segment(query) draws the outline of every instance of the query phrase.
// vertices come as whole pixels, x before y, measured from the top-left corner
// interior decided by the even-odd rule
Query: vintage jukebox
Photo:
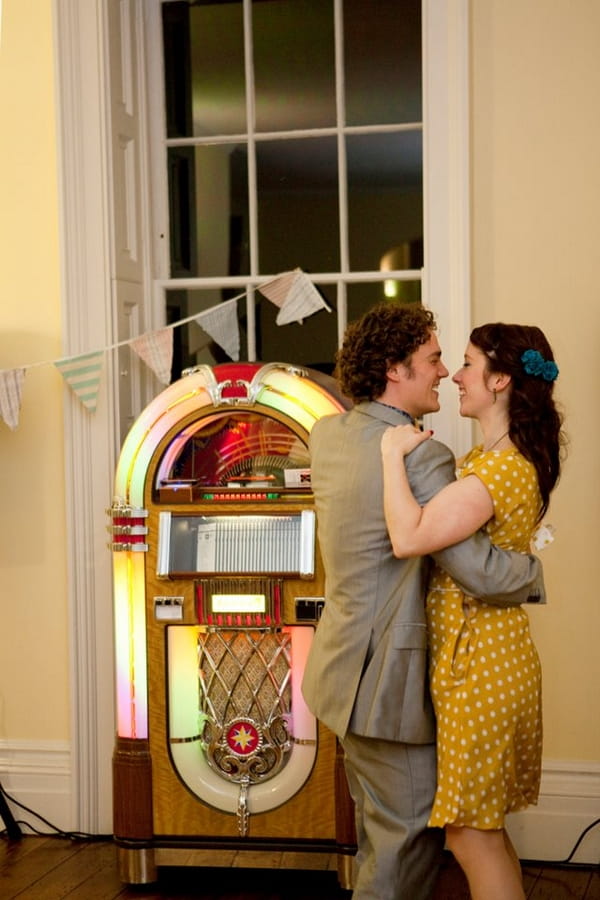
[[[307,440],[313,423],[323,415],[339,412],[347,405],[328,376],[282,364],[239,364],[197,367],[164,390],[142,413],[125,440],[117,469],[110,527],[113,556],[118,724],[113,766],[114,830],[121,880],[132,884],[154,881],[159,865],[225,865],[234,852],[249,851],[268,862],[278,851],[300,869],[305,852],[335,854],[340,884],[349,888],[354,836],[352,808],[335,737],[312,717],[299,690],[305,663],[323,602],[324,585],[311,491]]]

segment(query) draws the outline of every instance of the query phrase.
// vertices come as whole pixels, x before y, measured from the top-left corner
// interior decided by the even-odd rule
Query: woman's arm
[[[384,491],[384,512],[395,556],[402,558],[430,553],[457,543],[474,533],[493,516],[493,502],[488,490],[478,477],[468,477],[447,485],[422,508],[412,494],[406,472],[404,457],[419,444],[431,437],[431,432],[421,432],[409,425],[386,429],[382,439],[382,448]]]

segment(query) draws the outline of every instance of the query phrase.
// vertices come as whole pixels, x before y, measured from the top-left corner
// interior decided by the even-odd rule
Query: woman
[[[504,816],[537,801],[541,769],[541,676],[538,656],[530,636],[527,613],[520,607],[496,607],[464,594],[442,570],[434,569],[429,587],[427,609],[431,658],[431,687],[438,727],[438,785],[429,825],[446,828],[446,842],[465,872],[473,900],[524,900],[519,860],[504,828]],[[403,457],[432,435],[407,425],[387,430],[382,440],[385,515],[396,557],[406,557],[430,553],[460,541],[484,526],[495,544],[528,553],[534,530],[547,510],[550,494],[560,476],[561,420],[553,399],[553,388],[558,372],[549,344],[540,328],[496,323],[473,329],[462,368],[452,377],[459,389],[460,415],[478,420],[484,440],[462,460],[458,479],[421,508],[410,493]]]

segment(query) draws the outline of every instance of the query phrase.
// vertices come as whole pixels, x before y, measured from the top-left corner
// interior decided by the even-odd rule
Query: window
[[[379,0],[366,12],[363,0],[199,0],[162,3],[165,120],[162,168],[168,183],[169,250],[163,279],[168,323],[179,321],[237,295],[243,359],[282,360],[329,369],[345,325],[377,301],[391,295],[410,303],[420,301],[423,258],[422,22],[420,0]],[[277,309],[255,289],[260,282],[297,267],[309,274],[333,312],[320,311],[299,324],[276,326]],[[224,361],[220,349],[196,323],[175,329],[174,378],[185,366]]]
[[[165,294],[177,287],[187,292],[187,281],[171,279],[165,237],[168,223],[164,144],[166,131],[162,128],[163,88],[160,0],[107,0],[108,16],[98,16],[96,6],[75,0],[55,0],[57,85],[60,113],[59,167],[61,174],[63,272],[62,291],[66,353],[73,354],[131,338],[165,323]],[[112,828],[111,796],[97,787],[110,778],[114,728],[113,688],[103,663],[112,653],[112,611],[106,600],[111,591],[102,512],[112,494],[112,475],[121,437],[160,387],[144,381],[142,362],[129,357],[119,366],[114,358],[107,371],[103,400],[92,417],[73,396],[66,399],[65,445],[69,475],[66,484],[70,602],[77,613],[71,616],[71,645],[73,649],[72,770],[69,788],[82,830],[105,832]],[[470,325],[469,296],[468,0],[422,0],[423,40],[423,239],[422,300],[437,312],[445,356],[460,360]],[[452,397],[435,416],[435,433],[460,455],[473,443],[467,422],[458,419]],[[335,274],[341,286],[358,289],[349,270]],[[249,276],[233,283],[234,291],[253,281]]]

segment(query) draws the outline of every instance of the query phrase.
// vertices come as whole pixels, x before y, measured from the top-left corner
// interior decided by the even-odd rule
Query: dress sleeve
[[[493,544],[483,529],[459,543],[432,554],[434,560],[467,594],[484,599],[491,604],[501,606],[513,606],[522,604],[535,596],[537,602],[545,602],[545,591],[542,567],[538,558],[533,555],[503,550]],[[455,479],[455,459],[450,450],[443,444],[434,440],[428,440],[421,444],[406,457],[406,469],[412,491],[420,505],[424,505],[444,487]],[[465,461],[468,466],[471,457],[470,453]]]

